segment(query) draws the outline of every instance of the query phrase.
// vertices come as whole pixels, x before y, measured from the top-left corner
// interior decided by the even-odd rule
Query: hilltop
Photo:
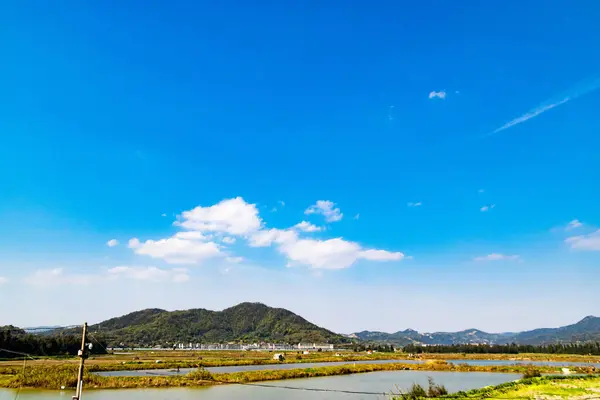
[[[238,341],[251,342],[259,341],[295,343],[303,342],[340,343],[348,343],[349,339],[314,324],[286,309],[269,307],[261,303],[253,303],[245,302],[221,311],[214,311],[203,309],[194,309],[170,312],[160,309],[148,309],[135,312],[90,326],[90,331],[100,334],[108,340],[109,345],[125,344],[129,346],[162,344],[180,342],[209,343]]]
[[[444,332],[422,333],[409,329],[392,333],[372,331],[364,331],[355,333],[349,336],[368,341],[387,343],[403,346],[411,344],[442,345],[465,344],[505,344],[512,343],[537,345],[557,343],[568,343],[592,341],[600,341],[600,317],[589,316],[574,324],[556,328],[544,328],[521,332],[489,333],[476,329],[470,329],[457,332]]]

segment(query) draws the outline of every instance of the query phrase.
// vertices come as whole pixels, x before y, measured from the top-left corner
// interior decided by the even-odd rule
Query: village
[[[121,342],[121,347],[108,348],[110,350],[115,351],[136,350],[134,351],[155,350],[169,350],[169,349],[181,351],[255,351],[301,351],[307,354],[312,351],[335,351],[334,344],[312,343],[300,343],[296,344],[278,343],[271,343],[261,342],[259,343],[244,344],[236,343],[176,343],[172,345],[168,344],[164,346],[158,345],[151,347],[137,347],[133,348],[126,346]]]

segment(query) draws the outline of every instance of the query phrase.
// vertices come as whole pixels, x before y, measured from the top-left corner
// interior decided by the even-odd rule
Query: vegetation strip
[[[566,396],[566,398],[572,398],[579,395],[591,397],[600,397],[599,389],[594,388],[600,388],[600,377],[597,375],[588,375],[584,376],[547,376],[524,379],[514,382],[509,382],[494,386],[471,390],[466,392],[459,392],[443,396],[441,398],[453,399],[494,398],[544,398],[541,396]]]
[[[338,366],[281,370],[263,370],[227,373],[211,373],[201,368],[186,375],[172,376],[107,377],[97,375],[88,369],[85,372],[85,378],[86,386],[92,388],[140,388],[163,387],[201,386],[230,383],[245,383],[289,379],[339,375],[383,371],[413,370],[420,371],[484,372],[517,373],[524,373],[532,368],[525,366],[478,366],[462,364],[451,364],[440,361],[421,364],[390,363],[384,364],[350,364]],[[70,364],[59,366],[28,366],[23,374],[22,368],[16,367],[0,368],[0,387],[16,388],[21,387],[51,389],[58,389],[63,386],[70,389],[75,386],[77,366]],[[536,367],[542,373],[557,373],[561,369],[554,367]],[[584,367],[571,369],[578,373],[590,373],[591,369]]]

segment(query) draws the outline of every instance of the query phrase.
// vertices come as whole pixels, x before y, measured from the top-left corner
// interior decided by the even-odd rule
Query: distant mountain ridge
[[[160,309],[148,309],[135,312],[90,326],[90,332],[102,334],[111,346],[118,346],[122,343],[129,346],[152,345],[161,345],[177,343],[216,343],[241,341],[246,342],[274,342],[297,343],[301,342],[338,344],[351,342],[348,338],[320,327],[285,309],[269,307],[261,303],[251,303],[245,302],[221,311],[214,311],[203,309],[194,309],[170,312]]]
[[[588,316],[577,323],[557,328],[544,328],[521,332],[489,333],[476,329],[470,329],[457,332],[444,332],[422,333],[409,329],[392,333],[372,331],[365,331],[354,333],[348,336],[367,341],[386,343],[402,346],[411,344],[420,345],[485,344],[505,344],[512,343],[538,345],[556,343],[568,343],[592,341],[600,341],[600,317]]]

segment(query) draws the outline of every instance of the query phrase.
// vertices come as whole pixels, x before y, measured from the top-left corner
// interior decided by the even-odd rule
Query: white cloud
[[[108,276],[114,279],[122,278],[141,281],[162,282],[167,282],[169,281],[177,283],[187,282],[190,278],[188,274],[188,270],[183,268],[166,269],[162,269],[155,267],[142,267],[121,266],[115,267],[108,270]]]
[[[174,235],[175,238],[187,240],[206,240],[211,238],[202,234],[202,232],[196,231],[182,231],[184,232],[179,232]]]
[[[252,247],[267,247],[274,243],[281,244],[297,240],[297,233],[292,230],[283,230],[272,228],[274,229],[258,231],[249,237],[249,245]]]
[[[166,213],[162,213],[161,216],[161,217],[165,217],[168,215]]]
[[[175,237],[170,238],[157,240],[148,240],[142,243],[135,239],[130,240],[130,247],[133,248],[136,254],[149,256],[153,258],[160,258],[171,264],[196,264],[211,258],[224,255],[217,244],[213,242],[203,242],[195,240],[188,240]]]
[[[575,219],[568,223],[565,229],[566,231],[582,227],[584,225],[579,220]]]
[[[6,284],[8,281],[9,280],[5,277],[0,276],[0,285],[2,284]]]
[[[304,232],[316,232],[321,231],[324,229],[321,227],[319,227],[310,223],[306,221],[302,221],[294,226],[294,228]]]
[[[339,221],[344,217],[339,208],[335,208],[336,203],[326,200],[318,200],[316,203],[305,210],[305,215],[315,214],[319,214],[324,216],[327,222],[335,222]]]
[[[431,91],[429,94],[429,99],[433,99],[437,98],[441,99],[445,99],[447,94],[446,91],[443,90],[438,92],[434,91]]]
[[[422,203],[420,202],[410,202],[406,205],[408,205],[408,207],[418,207],[422,206]]]
[[[25,278],[25,283],[35,286],[39,286],[41,287],[45,286],[68,285],[86,285],[91,283],[97,277],[93,275],[79,274],[68,274],[61,268],[53,268],[55,269],[42,270],[38,270]]]
[[[305,239],[287,242],[280,246],[279,250],[289,259],[291,265],[299,264],[311,266],[316,269],[341,269],[349,267],[359,259],[363,259],[375,261],[400,260],[405,256],[401,253],[393,253],[382,250],[362,250],[359,244],[352,242],[346,241],[340,238],[325,240],[319,240]]]
[[[519,260],[521,256],[515,255],[505,255],[497,253],[493,253],[485,256],[474,257],[474,261],[499,261],[503,260],[510,261]]]
[[[354,220],[358,220],[360,217],[360,213],[357,213],[353,218]]]
[[[281,200],[279,200],[278,203],[281,207],[285,207],[285,202]]]
[[[143,242],[136,238],[130,239],[128,245],[137,254],[161,259],[172,264],[197,264],[216,257],[222,257],[227,263],[240,263],[244,259],[224,251],[217,243],[210,241],[214,237],[226,244],[236,243],[236,236],[244,238],[250,247],[267,247],[275,245],[281,254],[287,257],[289,265],[307,265],[313,268],[332,269],[347,268],[358,260],[383,261],[400,260],[404,258],[404,254],[375,249],[363,249],[359,244],[338,238],[326,240],[310,240],[301,238],[300,234],[326,230],[307,221],[302,221],[289,229],[263,228],[263,222],[255,205],[246,203],[240,196],[234,199],[224,200],[215,205],[207,207],[197,207],[193,210],[184,212],[176,225],[190,230],[176,233],[173,237],[156,240],[147,240]],[[332,201],[320,200],[305,211],[305,214],[322,214],[328,222],[339,221],[344,216]],[[127,274],[151,273],[160,274],[160,270],[142,271],[127,269]]]
[[[219,232],[228,233],[232,235],[246,235],[259,229],[262,224],[256,205],[247,203],[240,197],[223,200],[217,204],[207,207],[198,206],[192,210],[183,212],[180,220],[176,224],[190,230]]]
[[[110,240],[105,244],[109,247],[114,247],[118,245],[119,243],[116,239],[112,239]]]
[[[495,208],[495,204],[490,204],[492,205],[487,205],[480,208],[481,213],[482,212],[486,212],[494,208]]]
[[[569,244],[572,249],[590,251],[600,251],[600,229],[596,230],[596,231],[586,235],[573,236],[566,239],[565,242]]]
[[[373,261],[388,261],[401,260],[405,257],[403,253],[397,252],[391,252],[383,250],[369,249],[371,250],[365,250],[360,252],[360,258]]]

